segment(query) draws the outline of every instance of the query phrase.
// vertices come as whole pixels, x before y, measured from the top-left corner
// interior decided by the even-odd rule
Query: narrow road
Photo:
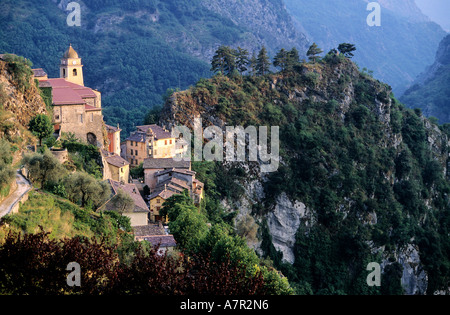
[[[1,218],[6,215],[9,214],[12,209],[12,208],[25,193],[29,191],[32,187],[28,181],[20,172],[18,169],[16,175],[17,189],[13,192],[5,199],[1,202],[0,207],[0,218]]]

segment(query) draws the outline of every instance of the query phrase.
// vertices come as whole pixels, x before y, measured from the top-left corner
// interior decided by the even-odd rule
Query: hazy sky
[[[448,32],[450,32],[450,0],[415,0],[417,4],[424,14],[434,21],[439,24]]]

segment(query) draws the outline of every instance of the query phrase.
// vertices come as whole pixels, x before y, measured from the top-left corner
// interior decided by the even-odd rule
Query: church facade
[[[56,131],[60,136],[64,133],[72,133],[83,142],[91,144],[102,148],[108,145],[106,128],[103,119],[101,101],[101,93],[93,89],[84,86],[83,71],[83,67],[81,59],[71,45],[64,54],[60,64],[60,78],[47,78],[47,76],[39,76],[35,77],[39,82],[40,88],[52,88],[53,121]]]

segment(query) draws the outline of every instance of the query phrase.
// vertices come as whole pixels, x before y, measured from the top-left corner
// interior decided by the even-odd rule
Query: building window
[[[137,157],[138,153],[138,150],[135,150],[135,154]]]
[[[161,202],[161,201],[158,197],[157,199],[157,203],[160,204]]]
[[[91,113],[91,117],[90,121],[93,122],[94,115],[95,114]]]
[[[132,152],[129,154],[133,155],[133,149],[129,150]]]
[[[63,76],[65,79],[66,75],[66,69],[63,69]]]
[[[80,123],[83,123],[83,114],[80,114]]]
[[[172,145],[172,140],[170,140],[170,144]]]
[[[77,76],[77,69],[73,69],[73,76]]]
[[[157,150],[154,150],[154,154],[156,157],[157,153]]]
[[[167,145],[167,140],[165,140],[165,145]]]

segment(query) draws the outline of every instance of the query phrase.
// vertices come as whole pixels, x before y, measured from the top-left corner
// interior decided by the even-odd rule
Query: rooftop
[[[69,47],[66,51],[63,56],[63,58],[68,58],[75,59],[79,58],[78,54],[73,48],[70,43],[70,46]]]
[[[86,104],[84,99],[89,98],[96,98],[97,96],[94,91],[90,88],[86,87],[73,83],[69,82],[62,78],[56,78],[52,79],[42,80],[38,83],[40,87],[52,87],[52,96],[54,105],[75,105]]]
[[[112,190],[112,194],[111,199],[107,202],[106,206],[107,210],[111,200],[118,192],[121,189],[125,192],[133,199],[135,203],[135,207],[134,212],[150,212],[147,205],[140,194],[135,184],[123,184],[119,182],[112,180],[108,179],[107,182],[110,186]]]
[[[176,246],[176,242],[173,236],[174,235],[155,235],[153,236],[137,236],[134,238],[138,241],[147,241],[153,245],[154,246],[158,246],[163,248],[166,247],[174,247]]]
[[[113,133],[118,132],[123,130],[119,128],[119,125],[116,127],[105,124],[105,126],[107,130],[108,133]]]
[[[148,158],[144,160],[143,167],[145,169],[182,169],[190,170],[191,166],[191,162],[182,160],[180,161],[176,161],[172,158],[158,159],[150,158]]]
[[[136,127],[138,131],[140,131],[144,133],[146,133],[150,130],[153,134],[154,135],[156,140],[172,138],[172,137],[171,133],[164,128],[159,126],[155,124],[151,125],[138,126]]]

